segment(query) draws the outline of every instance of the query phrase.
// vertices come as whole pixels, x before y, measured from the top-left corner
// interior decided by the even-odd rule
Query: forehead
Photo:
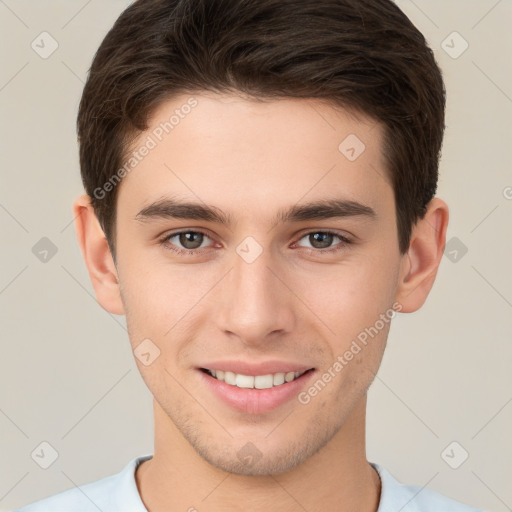
[[[125,160],[133,163],[123,179],[120,195],[139,206],[165,196],[179,196],[215,204],[225,210],[230,207],[257,213],[277,202],[279,206],[304,200],[338,197],[376,204],[392,191],[386,172],[382,151],[382,126],[366,116],[353,114],[320,100],[288,98],[270,101],[257,101],[231,95],[200,92],[195,94],[181,94],[161,104],[152,114],[146,131],[138,136]]]

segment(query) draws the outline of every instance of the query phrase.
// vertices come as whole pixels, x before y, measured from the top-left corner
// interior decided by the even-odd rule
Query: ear
[[[446,232],[449,219],[449,210],[447,204],[439,198],[433,198],[428,205],[423,219],[419,219],[412,232],[408,252],[402,258],[398,284],[395,298],[402,306],[401,312],[407,313],[416,311],[423,305],[433,285],[441,259],[443,255],[446,241]]]
[[[82,195],[76,199],[73,205],[76,232],[79,245],[88,270],[98,303],[107,311],[113,314],[123,315],[124,311],[120,291],[117,270],[114,263],[113,258],[104,233],[97,218],[88,195]]]

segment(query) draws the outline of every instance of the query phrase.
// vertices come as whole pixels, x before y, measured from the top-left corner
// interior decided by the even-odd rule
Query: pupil
[[[332,240],[331,240],[333,235],[332,235],[328,233],[315,233],[311,235],[310,234],[310,238],[312,235],[312,241],[313,239],[314,243],[312,243],[313,247],[318,248],[324,248],[329,247]],[[318,245],[318,242],[320,242],[320,245]]]
[[[180,242],[185,248],[190,249],[195,249],[201,246],[203,234],[201,233],[190,232],[180,233]],[[194,238],[195,237],[200,240],[192,240],[188,237]]]

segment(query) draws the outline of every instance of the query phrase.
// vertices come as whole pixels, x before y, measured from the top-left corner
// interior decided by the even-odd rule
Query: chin
[[[276,475],[288,472],[300,465],[307,456],[297,452],[276,454],[277,453],[267,454],[261,453],[257,455],[258,459],[241,458],[235,451],[230,455],[226,454],[222,456],[212,453],[211,448],[206,451],[197,450],[200,455],[213,466],[225,472],[237,475],[250,476],[265,476]]]
[[[323,448],[337,432],[336,428],[306,431],[297,441],[290,440],[289,436],[282,432],[280,439],[276,436],[273,440],[265,438],[254,443],[249,440],[241,442],[231,439],[234,446],[229,446],[229,441],[218,444],[212,442],[206,443],[195,434],[194,438],[186,436],[190,444],[201,457],[216,468],[231,474],[250,476],[264,476],[277,475],[291,471],[305,462]]]

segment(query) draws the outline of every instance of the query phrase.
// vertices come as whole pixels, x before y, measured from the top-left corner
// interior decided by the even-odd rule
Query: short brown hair
[[[81,99],[77,122],[82,180],[113,253],[114,249],[117,186],[101,189],[122,166],[130,144],[147,126],[148,118],[159,104],[177,94],[194,91],[233,92],[256,98],[277,99],[285,97],[325,99],[335,105],[365,114],[384,125],[383,152],[387,166],[386,171],[394,190],[400,253],[405,253],[409,246],[412,227],[425,213],[427,205],[436,192],[439,160],[444,130],[445,90],[441,72],[423,35],[391,0],[137,0],[121,14],[102,42],[93,60]]]

